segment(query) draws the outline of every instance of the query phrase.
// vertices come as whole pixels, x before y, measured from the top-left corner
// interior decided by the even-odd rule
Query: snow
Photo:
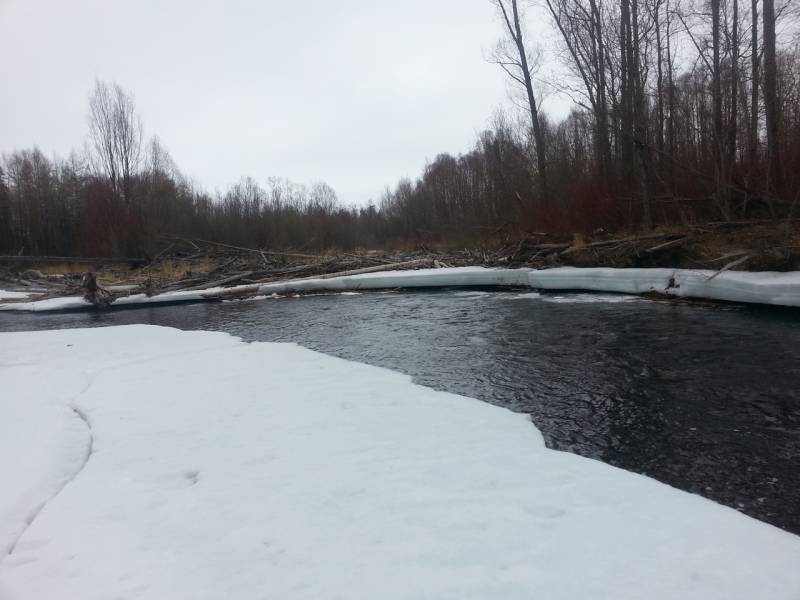
[[[656,292],[665,293],[676,270],[671,269],[631,269],[562,267],[542,270],[530,270],[528,284],[534,288],[546,290],[580,290],[637,294],[649,292]]]
[[[437,269],[424,269],[409,271],[389,271],[325,279],[315,278],[267,284],[261,286],[260,291],[267,293],[283,293],[319,290],[372,290],[392,288],[418,288],[527,286],[529,269],[492,269],[481,267],[449,267]]]
[[[138,326],[0,334],[0,440],[3,459],[0,463],[0,547],[14,550],[0,557],[0,596],[3,600],[132,598],[412,599],[698,599],[795,599],[800,597],[800,538],[704,499],[595,461],[546,449],[536,429],[525,417],[478,401],[421,387],[391,371],[326,356],[291,344],[244,343],[226,334]]]
[[[676,273],[674,294],[680,296],[713,299],[749,303],[762,303],[787,306],[800,306],[800,272],[779,273],[775,272],[765,272],[757,273],[728,271],[712,278],[715,272],[683,270]]]
[[[31,295],[27,292],[14,291],[4,290],[0,289],[0,300],[11,299],[26,299]]]
[[[149,297],[144,294],[136,294],[120,297],[115,300],[114,306],[154,305],[184,302],[194,302],[203,301],[205,294],[220,292],[224,288],[210,288],[205,290],[191,291],[175,291]],[[59,297],[23,303],[0,304],[0,310],[18,310],[30,312],[67,311],[82,310],[93,308],[92,304],[81,297]]]
[[[314,278],[264,284],[257,288],[257,294],[262,296],[289,295],[304,292],[337,292],[341,293],[398,288],[499,287],[528,287],[539,290],[558,291],[586,291],[629,294],[656,293],[673,296],[800,307],[800,272],[779,273],[767,272],[719,272],[698,270],[586,268],[564,267],[540,270],[528,269],[499,269],[479,267],[450,268],[381,272],[324,279]],[[170,292],[150,297],[143,294],[135,294],[119,298],[113,303],[116,307],[202,301],[223,291],[220,287],[201,290]],[[89,309],[93,306],[78,296],[19,303],[0,303],[0,310],[45,311]],[[231,293],[253,290],[253,286],[237,286],[223,290]]]

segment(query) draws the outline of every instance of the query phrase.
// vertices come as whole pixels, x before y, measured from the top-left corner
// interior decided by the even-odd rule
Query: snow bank
[[[481,267],[459,267],[457,268],[425,269],[409,271],[393,271],[373,273],[325,279],[309,279],[267,284],[260,287],[260,292],[281,294],[285,293],[320,290],[371,290],[395,288],[486,287],[515,286],[527,286],[529,269],[493,269]]]
[[[720,272],[707,270],[640,269],[584,268],[563,267],[551,269],[530,271],[529,283],[532,287],[548,290],[583,290],[603,292],[618,292],[636,294],[655,292],[668,295],[746,303],[755,303],[786,306],[800,306],[800,272]]]
[[[149,297],[144,294],[134,294],[117,298],[113,304],[115,307],[129,306],[166,304],[186,302],[197,302],[206,300],[203,295],[220,292],[224,288],[210,288],[205,290],[193,291],[181,291],[169,292]],[[92,304],[81,297],[60,297],[22,303],[16,303],[0,304],[0,310],[11,311],[40,312],[84,310],[93,308]]]
[[[718,272],[697,270],[586,268],[565,267],[541,270],[527,269],[494,269],[479,267],[462,267],[373,273],[324,279],[316,278],[264,284],[256,289],[259,295],[287,294],[322,291],[333,292],[403,288],[484,287],[525,287],[553,291],[585,291],[639,294],[653,292],[668,295],[787,306],[800,306],[800,272],[780,273]],[[150,297],[138,294],[117,298],[115,307],[203,301],[222,292],[223,288],[211,288],[202,290],[170,292]],[[0,310],[44,311],[88,309],[93,306],[78,296],[19,303],[0,304]],[[253,285],[232,287],[224,290],[231,294],[254,290]]]
[[[562,267],[542,270],[530,270],[528,284],[534,288],[546,290],[579,290],[636,294],[651,292],[665,293],[676,270],[671,269],[631,269]]]
[[[29,297],[31,293],[25,292],[4,290],[0,289],[0,300],[13,299],[25,299]]]
[[[707,271],[682,270],[675,273],[675,288],[669,291],[672,295],[749,303],[760,303],[786,306],[800,306],[800,272],[779,273],[775,272],[735,272],[729,271],[712,278],[715,272]]]
[[[18,514],[19,490],[34,482],[49,482],[45,495],[69,480],[25,528],[12,553],[0,558],[0,596],[5,600],[135,598],[425,599],[698,599],[800,598],[800,539],[714,503],[602,463],[546,449],[536,429],[521,416],[484,403],[418,386],[397,373],[326,356],[289,344],[244,343],[221,333],[185,332],[146,325],[81,330],[0,334],[1,440],[14,436],[3,448],[0,515]],[[73,431],[72,405],[84,416],[86,429]],[[72,451],[85,450],[89,435],[92,451],[85,466]],[[14,434],[21,420],[39,426]],[[1,529],[2,547],[17,533]],[[30,494],[30,514],[43,495]]]

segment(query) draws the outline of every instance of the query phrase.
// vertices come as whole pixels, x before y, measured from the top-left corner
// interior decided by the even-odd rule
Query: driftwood
[[[250,248],[206,240],[197,238],[193,242],[199,242],[225,248],[233,249],[256,254],[264,255],[279,256],[297,258],[317,259],[320,257],[313,255],[296,253],[272,251]]]
[[[433,261],[429,259],[420,259],[411,261],[367,267],[363,268],[336,272],[302,278],[300,280],[315,279],[326,279],[363,274],[387,271],[414,269],[419,268],[433,264]]]
[[[357,269],[336,272],[302,278],[296,278],[295,281],[306,281],[310,279],[328,279],[370,273],[398,270],[404,270],[426,266],[431,264],[431,261],[427,259],[421,259],[412,261],[383,265],[379,265]],[[211,292],[201,295],[205,299],[234,299],[245,298],[257,294],[260,290],[263,284],[257,282],[256,284],[246,285]]]
[[[253,271],[248,271],[218,280],[209,282],[191,287],[177,288],[183,291],[189,291],[217,287],[230,283],[232,283],[248,277],[253,274]]]
[[[688,240],[688,236],[684,236],[657,245],[653,247],[646,249],[645,252],[650,253],[656,252],[670,247],[678,245]]]
[[[658,239],[668,238],[677,236],[675,234],[652,234],[652,235],[628,237],[624,238],[598,241],[581,245],[572,245],[560,253],[563,255],[567,254],[585,249],[596,248],[615,245],[632,242],[648,241]]]
[[[744,263],[755,256],[752,254],[747,254],[727,264],[721,269],[709,277],[707,280],[708,281],[712,280],[722,273],[731,269],[739,265]]]
[[[723,255],[708,262],[712,263],[719,262],[723,261],[727,259],[741,256],[746,255],[752,252],[749,250],[737,250]]]
[[[504,244],[487,248],[467,248],[438,251],[422,246],[413,249],[334,252],[315,254],[291,249],[269,250],[207,240],[165,236],[164,247],[150,263],[136,270],[126,266],[141,259],[77,259],[70,257],[0,257],[0,279],[8,281],[7,288],[36,289],[37,299],[81,295],[99,307],[107,306],[119,295],[143,292],[151,296],[173,291],[195,291],[210,288],[223,288],[207,294],[209,299],[239,298],[255,295],[264,284],[292,280],[337,277],[401,269],[477,266],[513,268],[522,267],[545,268],[566,265],[574,266],[706,268],[725,265],[719,272],[739,268],[757,255],[760,268],[773,266],[777,271],[800,263],[800,221],[794,220],[787,225],[791,233],[766,229],[762,221],[701,223],[668,233],[646,232],[642,234],[612,237],[602,230],[588,236],[531,232],[522,239],[508,235]],[[20,275],[35,262],[105,263],[102,270],[82,281],[81,274],[63,273],[56,281],[52,275],[32,280]]]
[[[91,272],[86,272],[83,276],[82,281],[82,285],[84,292],[83,297],[89,302],[100,308],[107,308],[115,299],[114,295],[97,283],[95,274]]]

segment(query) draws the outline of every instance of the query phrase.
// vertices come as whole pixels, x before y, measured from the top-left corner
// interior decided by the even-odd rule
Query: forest
[[[487,58],[505,72],[517,102],[513,110],[498,111],[467,153],[436,155],[415,180],[403,179],[367,206],[354,206],[323,182],[305,185],[274,177],[262,184],[247,176],[222,193],[212,194],[183,175],[158,137],[146,138],[133,95],[117,83],[97,81],[89,97],[87,143],[66,157],[49,156],[37,148],[10,151],[0,159],[0,254],[42,256],[151,257],[175,237],[203,239],[248,247],[303,250],[480,245],[537,233],[639,232],[712,221],[794,220],[800,211],[800,6],[790,0],[543,0],[535,7],[516,0],[495,0],[499,43]],[[528,36],[525,17],[533,8],[546,13],[559,40],[557,55],[565,77],[543,76],[541,41]],[[556,90],[572,98],[575,106],[567,118],[554,122],[541,108],[543,94]]]

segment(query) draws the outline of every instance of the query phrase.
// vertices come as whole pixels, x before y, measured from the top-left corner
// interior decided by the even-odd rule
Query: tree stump
[[[86,272],[83,276],[81,284],[84,291],[83,297],[89,302],[93,304],[98,308],[103,309],[108,307],[116,299],[112,294],[97,283],[95,274],[91,272]]]

